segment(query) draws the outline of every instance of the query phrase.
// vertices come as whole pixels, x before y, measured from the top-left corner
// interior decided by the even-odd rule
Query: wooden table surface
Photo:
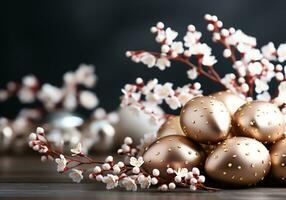
[[[120,189],[112,190],[106,190],[103,185],[87,180],[79,184],[72,183],[70,179],[65,175],[59,175],[56,171],[56,166],[52,163],[49,164],[40,162],[38,156],[23,156],[11,157],[0,155],[0,199],[39,199],[43,200],[54,199],[79,199],[86,200],[91,199],[95,200],[99,199],[114,200],[134,200],[132,199],[141,200],[153,199],[160,200],[170,200],[174,199],[179,200],[223,200],[227,199],[236,200],[250,200],[286,199],[286,188],[257,188],[233,190],[224,190],[217,192],[200,192],[192,193],[185,189],[181,189],[176,192],[169,192],[163,193],[153,189],[149,191],[128,192]]]

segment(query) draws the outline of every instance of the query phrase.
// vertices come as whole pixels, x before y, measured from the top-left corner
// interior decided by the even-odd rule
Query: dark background
[[[180,32],[179,39],[184,35],[188,24],[192,23],[203,32],[203,40],[210,44],[211,38],[209,33],[207,33],[203,17],[205,13],[216,14],[224,23],[226,27],[234,26],[253,36],[257,37],[259,46],[266,44],[269,40],[277,44],[286,42],[285,10],[286,1],[275,1],[247,0],[243,1],[201,0],[197,1],[185,0],[168,1],[164,0],[150,1],[128,0],[104,0],[100,1],[90,0],[63,0],[61,1],[2,1],[0,7],[1,23],[0,30],[0,89],[10,80],[19,80],[26,74],[34,74],[43,82],[48,82],[58,85],[62,82],[62,75],[65,71],[76,69],[80,63],[94,64],[99,80],[95,90],[101,101],[101,105],[109,110],[115,109],[119,104],[120,89],[125,83],[134,82],[135,78],[140,76],[147,80],[151,78],[158,77],[161,82],[172,81],[179,86],[188,82],[184,66],[174,62],[172,68],[162,72],[157,69],[149,70],[141,64],[134,63],[125,57],[125,51],[138,49],[153,50],[160,50],[149,30],[158,20]],[[216,66],[221,74],[231,70],[230,63],[221,59],[221,49],[216,44],[212,44],[214,53],[220,61]],[[16,112],[19,108],[16,101],[11,100],[11,102],[0,105],[0,115]],[[203,79],[204,88],[207,93],[220,89],[215,85]]]

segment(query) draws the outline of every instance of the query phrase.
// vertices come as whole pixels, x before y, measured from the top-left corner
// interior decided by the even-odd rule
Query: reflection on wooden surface
[[[190,193],[187,189],[180,189],[175,192],[169,192],[165,193],[159,192],[155,189],[152,189],[147,192],[146,191],[130,192],[120,189],[108,191],[105,188],[103,184],[100,184],[86,180],[79,184],[72,183],[67,175],[59,175],[56,171],[56,166],[52,163],[41,163],[38,156],[22,156],[12,157],[0,156],[0,199],[38,199],[63,199],[67,200],[72,199],[100,199],[113,200],[134,199],[138,200],[142,199],[171,200],[171,199],[182,200],[186,199],[191,200],[202,200],[206,199],[211,200],[230,199],[234,200],[245,199],[262,199],[264,200],[273,199],[277,200],[286,198],[286,188],[257,188],[234,190],[226,190],[211,193],[205,192]]]

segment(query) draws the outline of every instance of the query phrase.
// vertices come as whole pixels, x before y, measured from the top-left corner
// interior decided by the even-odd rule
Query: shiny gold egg
[[[246,103],[246,101],[239,96],[235,94],[229,90],[225,90],[227,91],[223,91],[217,92],[209,96],[213,96],[216,99],[223,102],[226,107],[232,116],[235,112],[236,112],[238,108],[242,106],[242,105]]]
[[[284,139],[277,142],[271,146],[270,151],[271,160],[272,164],[271,169],[271,173],[278,179],[284,182],[286,182],[286,140]]]
[[[208,175],[216,181],[233,185],[241,186],[246,185],[251,185],[256,183],[264,179],[270,169],[271,164],[270,159],[270,155],[266,147],[260,142],[254,139],[245,137],[233,137],[222,142],[207,158],[205,165],[205,170]]]
[[[273,104],[268,102],[258,101],[253,101],[247,103],[240,107],[234,115],[233,120],[233,130],[235,130],[237,134],[243,136],[252,137],[264,143],[270,143],[278,140],[282,138],[285,130],[285,123],[283,115],[277,106]]]
[[[153,143],[147,148],[143,154],[144,163],[142,167],[146,172],[151,173],[153,169],[158,169],[160,172],[160,177],[167,180],[171,177],[167,173],[167,168],[170,167],[177,171],[180,168],[186,168],[190,170],[194,167],[198,167],[202,166],[205,157],[203,152],[201,148],[188,139],[187,137],[178,135],[172,135],[160,138]]]
[[[185,134],[193,140],[200,143],[210,144],[219,142],[227,138],[231,125],[231,117],[226,107],[222,102],[217,100],[212,97],[203,96],[201,97],[197,97],[193,99],[186,103],[184,107],[182,108],[180,116],[180,120],[181,126]]]
[[[167,119],[161,126],[157,133],[157,138],[166,137],[164,136],[173,135],[185,135],[183,131],[182,130],[180,123],[180,117],[178,116],[174,116],[172,115],[167,118]]]

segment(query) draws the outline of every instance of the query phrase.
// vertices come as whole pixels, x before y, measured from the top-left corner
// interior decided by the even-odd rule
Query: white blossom
[[[171,50],[177,54],[180,54],[184,52],[183,43],[181,42],[173,42],[171,45]]]
[[[63,104],[64,108],[70,111],[74,110],[77,106],[77,99],[75,93],[70,93],[66,95],[64,99]]]
[[[269,87],[266,81],[260,79],[256,79],[255,82],[255,91],[260,94],[261,93],[268,90],[269,88]]]
[[[162,185],[157,188],[162,191],[167,191],[168,190],[168,186],[165,184]]]
[[[192,169],[192,173],[195,175],[200,175],[200,171],[197,167],[193,167]]]
[[[106,184],[106,189],[113,189],[118,186],[118,176],[116,176],[111,174],[107,174],[107,175],[103,177],[102,182]]]
[[[73,170],[69,173],[69,177],[72,178],[73,181],[77,183],[80,183],[83,178],[83,175],[81,170],[75,169],[71,169]]]
[[[198,43],[196,44],[191,47],[190,48],[189,50],[191,51],[193,55],[211,55],[211,48],[205,43]]]
[[[165,70],[167,68],[165,67],[170,67],[171,66],[171,62],[166,58],[165,57],[162,57],[158,58],[155,65],[161,70]]]
[[[142,88],[142,92],[143,94],[147,94],[150,93],[151,89],[152,91],[158,83],[158,80],[156,79],[155,79],[148,81],[148,83]]]
[[[166,83],[163,85],[159,84],[155,86],[154,91],[154,93],[158,95],[163,98],[168,97],[170,95],[172,96],[174,94],[174,90],[172,88],[173,84],[171,83]]]
[[[198,77],[198,73],[196,68],[192,68],[188,70],[187,73],[189,79],[194,80]]]
[[[281,105],[286,103],[286,81],[282,81],[279,85],[278,87],[278,91],[279,91],[278,95],[274,100],[274,102],[280,106]]]
[[[72,156],[74,156],[82,153],[82,147],[81,143],[78,143],[76,147],[72,149],[71,150],[72,154],[73,152]]]
[[[184,38],[185,43],[183,44],[187,47],[191,47],[199,41],[202,35],[201,32],[196,32],[197,31],[193,32],[187,32],[187,33]]]
[[[128,177],[123,178],[120,182],[122,187],[126,188],[126,190],[131,191],[135,191],[137,190],[137,186],[135,182],[132,178]]]
[[[64,154],[63,156],[61,153],[60,158],[56,158],[55,161],[57,164],[57,171],[59,172],[63,172],[64,171],[66,167],[67,161],[64,156]]]
[[[168,44],[174,43],[173,42],[173,41],[178,35],[178,33],[170,28],[167,28],[165,32],[166,42]]]
[[[113,173],[115,174],[119,174],[121,171],[120,167],[116,164],[113,166]]]
[[[28,76],[24,76],[22,80],[23,85],[26,87],[32,88],[37,86],[38,85],[38,81],[36,77],[33,75],[26,75]]]
[[[268,44],[263,46],[261,49],[263,55],[266,59],[271,60],[275,60],[276,58],[276,49],[273,43],[274,42],[269,42]]]
[[[197,189],[198,188],[194,185],[190,185],[190,190],[192,191],[196,191]]]
[[[238,30],[233,33],[233,34],[226,38],[226,43],[230,45],[236,45],[240,43],[242,43],[246,45],[252,46],[256,46],[256,38],[247,35],[240,30]]]
[[[74,72],[67,72],[63,75],[63,79],[66,85],[76,85],[77,83],[77,81],[76,76]]]
[[[151,178],[152,177],[148,176],[147,177],[143,175],[139,175],[138,178],[138,183],[139,183],[141,188],[145,189],[150,187],[151,185]]]
[[[97,96],[93,93],[89,91],[81,91],[79,95],[79,100],[81,105],[87,109],[91,110],[91,109],[95,108],[98,104],[99,102]]]
[[[177,176],[182,178],[187,176],[186,175],[188,174],[188,169],[186,168],[178,168],[178,169],[174,171],[176,175]]]
[[[179,100],[176,96],[170,96],[172,97],[167,97],[165,100],[167,104],[168,104],[171,109],[175,110],[180,107],[181,107],[181,104]]]
[[[172,182],[170,183],[169,183],[168,187],[170,188],[168,189],[174,190],[176,188],[176,184]]]
[[[62,90],[56,87],[49,84],[44,84],[38,94],[38,98],[48,106],[53,106],[58,103],[62,100],[63,96]]]
[[[97,77],[96,76],[94,73],[94,66],[92,65],[81,64],[77,70],[76,69],[75,75],[77,82],[89,88],[93,87],[95,85]]]
[[[248,70],[252,76],[258,75],[262,73],[263,68],[260,62],[252,62],[254,63],[249,63],[248,68]]]
[[[266,91],[262,92],[263,93],[257,95],[257,100],[265,101],[269,102],[271,100],[271,96],[270,96],[269,92]]]
[[[208,66],[213,66],[216,62],[217,64],[217,61],[215,57],[213,56],[205,55],[204,57],[203,55],[202,63],[203,65]]]
[[[246,62],[255,61],[262,59],[263,56],[262,55],[258,49],[250,49],[246,51],[244,55],[244,59]]]
[[[161,104],[162,102],[162,97],[161,97],[157,94],[153,93],[150,93],[146,94],[145,98],[147,102],[156,103],[157,104]]]
[[[153,169],[152,172],[153,176],[159,176],[160,175],[160,171],[157,169]]]
[[[18,95],[19,100],[23,103],[33,103],[35,100],[35,92],[29,88],[27,87],[23,87],[23,88],[19,90]]]
[[[234,74],[230,73],[229,74],[225,74],[225,75],[221,80],[221,81],[228,89],[232,91],[236,91],[236,89],[233,84],[233,80],[236,78]]]
[[[282,43],[284,44],[280,44],[277,50],[278,59],[280,62],[284,62],[286,59],[286,43]]]
[[[156,63],[156,57],[149,53],[143,53],[140,58],[140,61],[144,64],[148,66],[149,68],[153,67]]]
[[[141,157],[138,157],[138,159],[134,157],[131,157],[130,160],[130,165],[134,166],[132,167],[136,167],[140,168],[143,164],[144,162],[143,157],[139,156]]]
[[[180,92],[178,96],[178,99],[181,105],[181,106],[185,105],[188,101],[194,97],[194,95],[186,92]]]

